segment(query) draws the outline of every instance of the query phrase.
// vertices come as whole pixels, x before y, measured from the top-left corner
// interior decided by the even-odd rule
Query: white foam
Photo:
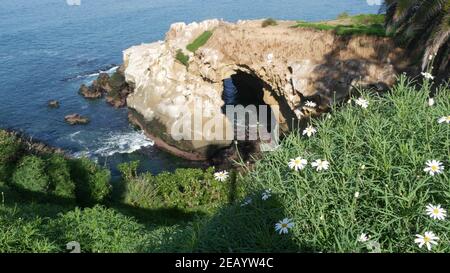
[[[99,139],[92,141],[93,147],[87,150],[88,151],[78,152],[73,155],[76,157],[104,157],[108,157],[118,153],[123,154],[132,153],[145,147],[153,146],[154,142],[150,139],[141,131],[132,131],[130,132],[124,132],[111,134]]]

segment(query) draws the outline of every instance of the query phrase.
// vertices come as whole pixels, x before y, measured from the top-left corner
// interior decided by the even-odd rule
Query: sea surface
[[[118,163],[133,160],[141,160],[142,169],[156,173],[181,167],[195,166],[195,164],[176,158],[153,147],[151,139],[146,138],[143,133],[135,130],[127,123],[127,109],[113,109],[104,100],[88,101],[76,94],[81,83],[91,83],[101,71],[113,72],[122,61],[122,51],[133,45],[161,40],[172,23],[181,21],[190,22],[214,18],[220,18],[231,21],[266,18],[313,21],[331,19],[343,12],[353,14],[378,12],[379,6],[367,4],[378,1],[352,0],[16,0],[12,1],[0,0],[0,128],[7,128],[21,131],[34,138],[64,149],[76,156],[88,156],[111,168],[117,174],[115,167]],[[64,123],[64,115],[78,113],[92,118],[88,126],[70,126]],[[47,101],[53,99],[60,100],[60,109],[47,109]],[[80,5],[70,5],[79,1]]]

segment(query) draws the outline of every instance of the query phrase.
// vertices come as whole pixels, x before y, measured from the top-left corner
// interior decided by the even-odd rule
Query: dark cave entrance
[[[255,146],[255,144],[261,141],[268,142],[267,137],[271,133],[272,128],[276,128],[276,121],[275,116],[270,106],[264,100],[264,90],[269,88],[265,87],[265,83],[258,77],[242,71],[238,71],[229,78],[224,80],[224,90],[222,96],[225,104],[222,110],[233,123],[235,128],[235,140]],[[245,109],[245,120],[239,119],[237,114],[231,115],[227,111],[226,106],[228,106],[239,106],[243,106]],[[254,132],[257,131],[258,133],[257,139],[255,139]],[[263,141],[259,138],[264,134],[265,138]],[[243,139],[243,134],[245,134],[245,139]]]

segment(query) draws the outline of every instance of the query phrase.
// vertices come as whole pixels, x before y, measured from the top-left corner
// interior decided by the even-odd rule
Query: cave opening
[[[268,88],[262,79],[256,76],[242,71],[238,71],[227,79],[223,80],[224,88],[222,99],[224,100],[225,104],[222,110],[234,125],[235,133],[235,140],[243,140],[247,143],[253,143],[261,141],[260,137],[264,134],[264,141],[267,142],[267,138],[275,127],[277,122],[271,106],[267,104],[264,99],[264,95]],[[239,119],[238,115],[234,114],[230,116],[226,109],[227,106],[243,106],[245,109],[245,119]],[[258,139],[255,139],[254,135],[255,129],[258,133]]]

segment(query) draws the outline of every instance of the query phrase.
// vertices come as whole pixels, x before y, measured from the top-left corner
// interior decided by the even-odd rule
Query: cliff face
[[[278,120],[282,129],[288,130],[293,119],[301,119],[317,113],[326,108],[335,101],[345,98],[352,87],[361,86],[383,88],[394,83],[395,74],[405,68],[407,64],[403,62],[403,52],[399,49],[395,48],[390,39],[370,36],[337,36],[331,32],[293,28],[294,22],[281,22],[276,26],[261,28],[261,21],[241,21],[235,24],[216,20],[211,20],[200,23],[185,24],[181,23],[173,24],[163,41],[131,47],[124,52],[125,77],[127,82],[135,87],[135,91],[127,99],[128,106],[138,113],[136,120],[160,145],[174,153],[192,159],[204,159],[208,153],[216,149],[230,144],[232,140],[205,140],[214,133],[214,129],[196,128],[191,120],[183,118],[184,114],[201,106],[203,110],[202,120],[206,122],[216,117],[216,122],[229,126],[229,122],[221,112],[224,80],[237,75],[243,79],[250,79],[259,86],[266,104],[279,106],[280,114]],[[188,124],[189,132],[196,136],[196,140],[176,141],[170,129],[179,123]],[[186,46],[207,30],[213,31],[212,37],[194,53],[187,51]],[[189,65],[185,66],[175,58],[180,49],[189,57]],[[315,101],[319,106],[313,109],[304,105],[306,100]]]

